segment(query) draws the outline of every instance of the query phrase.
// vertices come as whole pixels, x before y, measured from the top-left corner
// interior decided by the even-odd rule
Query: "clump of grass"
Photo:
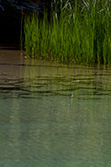
[[[102,64],[106,65],[111,63],[111,29],[110,31],[111,23],[111,5],[109,1],[102,0],[82,1],[78,4],[77,0],[72,5],[68,0],[64,7],[62,1],[60,4],[60,11],[58,16],[57,9],[56,7],[54,11],[53,10],[49,21],[47,16],[47,12],[45,12],[43,20],[37,15],[28,16],[25,20],[24,33],[25,31],[25,45],[26,53],[28,57],[48,59],[55,61],[70,63],[74,62],[76,64],[92,64],[90,65],[98,64],[98,65]]]

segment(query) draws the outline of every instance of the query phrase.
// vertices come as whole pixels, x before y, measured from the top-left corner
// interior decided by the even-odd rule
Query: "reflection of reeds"
[[[60,8],[60,12],[59,17],[56,11],[57,10],[53,11],[49,22],[47,18],[47,13],[41,21],[37,15],[30,16],[25,19],[25,24],[24,28],[25,32],[25,46],[26,52],[28,57],[38,58],[49,59],[57,61],[69,63],[69,62],[73,62],[77,64],[92,64],[92,65],[96,64],[100,65],[101,64],[111,64],[111,33],[110,29],[111,21],[111,5],[109,1],[101,0],[102,1],[97,0],[94,0],[85,2],[86,1],[81,1],[80,5],[77,4],[77,1],[75,1],[74,7],[63,7],[61,3]]]

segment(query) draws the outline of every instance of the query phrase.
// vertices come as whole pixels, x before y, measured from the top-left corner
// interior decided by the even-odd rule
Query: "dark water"
[[[70,66],[48,63],[41,61],[36,62],[25,59],[21,61],[14,57],[10,60],[5,61],[3,53],[1,57],[0,76],[0,166],[3,167],[73,167],[111,167],[111,70],[103,69]]]

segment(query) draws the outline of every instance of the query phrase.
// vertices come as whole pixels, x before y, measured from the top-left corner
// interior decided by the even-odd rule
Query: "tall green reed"
[[[49,59],[54,61],[58,61],[67,63],[84,64],[98,64],[98,65],[102,64],[106,65],[107,64],[111,64],[111,33],[110,29],[111,25],[111,6],[109,1],[101,0],[83,1],[79,2],[76,0],[73,6],[68,0],[64,6],[62,2],[60,4],[60,11],[58,15],[57,8],[55,8],[50,17],[50,22],[47,16],[47,12],[45,12],[43,19],[39,19],[39,15],[28,16],[25,20],[24,33],[25,31],[25,47],[27,56],[37,58]]]

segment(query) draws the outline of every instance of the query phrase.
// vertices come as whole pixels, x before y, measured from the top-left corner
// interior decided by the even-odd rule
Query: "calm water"
[[[75,67],[63,65],[48,63],[42,61],[36,62],[25,60],[21,62],[18,62],[18,58],[8,59],[6,62],[3,58],[3,55],[0,67],[0,166],[3,167],[73,167],[111,167],[111,70],[99,69],[95,68]]]

